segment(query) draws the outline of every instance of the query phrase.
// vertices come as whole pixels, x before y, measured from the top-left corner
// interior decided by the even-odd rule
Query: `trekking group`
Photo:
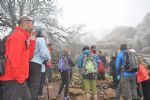
[[[0,47],[0,100],[37,100],[43,96],[43,88],[45,84],[47,73],[51,71],[51,67],[53,66],[52,61],[51,53],[52,47],[52,42],[47,45],[45,39],[46,33],[44,29],[40,26],[33,27],[34,21],[31,17],[27,16],[22,16],[18,21],[18,26],[6,37],[1,40]],[[128,49],[127,44],[121,44],[120,50],[113,54],[111,61],[107,60],[110,58],[105,57],[103,51],[98,51],[96,46],[93,44],[90,48],[89,45],[83,46],[81,53],[78,58],[76,64],[71,55],[71,49],[67,48],[63,49],[58,61],[58,69],[60,73],[62,81],[58,90],[55,97],[60,98],[63,88],[64,90],[64,100],[69,100],[68,92],[69,90],[69,85],[72,78],[72,73],[73,73],[72,69],[77,65],[79,72],[82,77],[83,88],[86,92],[86,100],[91,100],[92,97],[95,100],[100,100],[97,94],[97,80],[105,80],[105,75],[109,68],[109,72],[113,77],[114,89],[116,92],[116,100],[120,100],[121,96],[126,100],[150,100],[150,79],[148,69],[148,65],[145,60],[141,57],[137,57],[136,53],[134,49]]]

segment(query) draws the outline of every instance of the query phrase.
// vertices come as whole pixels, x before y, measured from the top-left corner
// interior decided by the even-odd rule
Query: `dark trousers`
[[[144,98],[144,100],[150,100],[150,80],[147,80],[141,83],[142,85],[143,92]]]
[[[113,75],[113,85],[114,87],[112,88],[117,89],[119,82],[119,80],[117,80],[117,76],[115,75]]]
[[[46,82],[46,72],[42,72],[41,75],[41,79],[39,88],[38,93],[38,95],[43,95],[43,88]]]
[[[2,89],[2,99],[0,100],[31,100],[31,97],[30,92],[26,83],[26,82],[22,84],[17,83],[17,81],[13,80],[15,81],[4,81],[1,83]]]
[[[105,72],[101,72],[103,73],[99,73],[98,76],[98,80],[105,80]]]
[[[30,63],[29,68],[30,66],[29,73],[28,85],[31,95],[31,100],[38,100],[38,92],[40,84],[41,76],[41,65],[37,63],[31,62]]]
[[[2,89],[1,80],[0,83],[0,100],[2,100]]]
[[[69,85],[69,83],[71,79],[72,73],[70,69],[69,71],[67,71],[61,72],[61,76],[62,84],[61,82],[59,90],[58,95],[60,95],[63,89],[64,88],[65,88],[64,91],[64,97],[67,97],[68,93]]]

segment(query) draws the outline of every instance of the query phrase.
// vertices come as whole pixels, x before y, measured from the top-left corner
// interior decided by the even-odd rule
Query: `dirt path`
[[[49,92],[49,97],[50,99],[49,100],[55,100],[51,98],[55,98],[56,96],[55,95],[56,95],[56,92],[58,91],[60,82],[52,82],[50,85],[48,85],[48,89],[47,89],[47,85],[44,87],[44,95],[46,98],[45,99],[39,99],[39,100],[48,100],[48,92]],[[63,100],[61,99],[62,97],[60,98],[60,100]],[[48,91],[48,90],[50,90]],[[57,99],[56,100],[57,100]]]
[[[58,100],[56,97],[56,94],[59,88],[59,86],[60,82],[54,82],[50,84],[49,87],[49,96],[50,96],[49,100]],[[99,89],[101,88],[97,89],[98,95],[98,100],[113,100],[114,99],[110,99],[107,97],[109,96],[106,96],[104,92],[106,90],[104,89]],[[48,95],[47,86],[45,86],[44,89],[44,96],[47,98],[43,99],[38,99],[41,100],[48,100]],[[62,91],[61,97],[58,99],[61,100],[63,100],[63,93]],[[108,99],[104,99],[104,97],[105,95],[105,98],[108,98]],[[109,93],[110,95],[113,93]],[[71,99],[70,98],[70,100],[71,100]]]

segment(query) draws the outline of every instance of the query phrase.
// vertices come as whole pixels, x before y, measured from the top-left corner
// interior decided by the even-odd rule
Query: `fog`
[[[119,26],[129,26],[136,27],[143,19],[147,12],[148,13],[150,10],[150,5],[149,7],[150,1],[150,0],[59,0],[59,4],[63,9],[62,17],[59,19],[60,23],[61,23],[66,26],[77,24],[85,24],[86,26],[85,30],[86,30],[88,34],[84,39],[87,38],[89,39],[91,36],[96,38],[94,39],[99,40],[104,38],[104,36],[105,36],[115,28]]]

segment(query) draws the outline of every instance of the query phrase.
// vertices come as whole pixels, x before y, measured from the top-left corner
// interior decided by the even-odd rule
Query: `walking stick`
[[[46,81],[47,87],[46,85],[47,89],[47,92],[48,100],[50,100],[50,96],[49,87],[48,74],[46,72]]]

